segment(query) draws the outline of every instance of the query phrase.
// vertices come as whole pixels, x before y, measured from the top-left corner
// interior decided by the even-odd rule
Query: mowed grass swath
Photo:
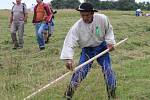
[[[24,47],[23,49],[16,50],[12,50],[13,45],[10,37],[10,33],[7,27],[9,22],[8,18],[10,13],[8,10],[1,10],[0,13],[0,91],[0,100],[22,100],[29,95],[37,90],[41,88],[45,85],[54,80],[68,71],[65,67],[64,62],[59,59],[60,54],[64,39],[69,29],[80,17],[79,13],[74,10],[58,10],[58,12],[55,16],[55,31],[51,38],[50,37],[50,42],[46,45],[46,49],[41,52],[39,50],[34,31],[34,27],[32,23],[32,19],[33,13],[29,12],[28,22],[25,26]],[[134,11],[99,11],[99,13],[103,13],[108,16],[113,26],[117,42],[125,38],[129,38],[126,42],[117,47],[116,50],[111,52],[113,68],[115,70],[117,78],[117,95],[119,100],[150,100],[150,66],[150,17],[144,17],[146,16],[137,17],[134,15]],[[92,68],[87,77],[81,84],[75,93],[73,100],[107,100],[107,94],[103,77],[103,75],[99,66],[95,61]],[[64,92],[70,80],[71,74],[63,80],[54,85],[49,87],[45,90],[32,97],[31,100],[66,100],[63,97]],[[77,66],[80,53],[80,49],[76,47],[75,51],[76,53],[74,59]]]

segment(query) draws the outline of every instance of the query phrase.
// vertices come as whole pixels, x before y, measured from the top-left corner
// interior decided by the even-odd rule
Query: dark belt
[[[36,23],[40,23],[44,21],[36,21]]]

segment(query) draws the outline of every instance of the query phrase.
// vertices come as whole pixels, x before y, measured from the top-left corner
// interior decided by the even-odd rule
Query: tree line
[[[108,9],[113,10],[135,10],[139,8],[143,10],[150,10],[150,3],[148,2],[144,2],[136,3],[135,0],[120,0],[116,1],[110,0],[105,1],[99,0],[84,0],[85,2],[89,2],[93,4],[94,8],[98,9],[99,10],[104,10]],[[78,0],[53,0],[51,1],[53,8],[58,9],[73,9],[77,8],[80,3],[80,1]]]

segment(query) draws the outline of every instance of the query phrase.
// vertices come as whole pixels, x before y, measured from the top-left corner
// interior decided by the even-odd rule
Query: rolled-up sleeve
[[[109,20],[106,16],[106,28],[105,41],[109,44],[115,44],[116,43],[114,34],[112,25],[111,25]]]

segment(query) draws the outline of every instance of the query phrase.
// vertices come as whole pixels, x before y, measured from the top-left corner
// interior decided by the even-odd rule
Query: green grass
[[[19,50],[12,50],[13,45],[11,41],[9,29],[7,28],[9,20],[8,20],[10,12],[5,10],[1,10],[0,13],[0,91],[0,100],[21,100],[35,91],[39,89],[50,82],[54,80],[68,71],[65,67],[64,62],[59,59],[60,54],[64,39],[69,29],[80,17],[79,13],[73,10],[59,10],[55,17],[55,31],[49,42],[46,46],[46,50],[41,52],[39,50],[34,31],[34,27],[32,23],[31,24],[33,14],[30,11],[29,16],[28,23],[25,25],[24,48]],[[118,100],[150,100],[150,73],[150,35],[150,18],[145,16],[139,17],[135,17],[133,11],[99,11],[99,13],[103,13],[108,16],[113,26],[116,39],[117,42],[127,37],[129,39],[124,43],[117,47],[115,51],[111,52],[113,66],[113,70],[115,70],[117,78],[117,92]],[[80,86],[75,93],[74,100],[106,100],[107,98],[104,80],[101,70],[96,62],[94,62],[93,67],[89,73],[86,79],[82,82]],[[63,94],[70,80],[71,76],[69,74],[66,78],[43,91],[35,96],[30,99],[32,100],[66,100],[63,98]],[[80,49],[77,47],[75,57],[75,63],[77,66],[80,53]]]

